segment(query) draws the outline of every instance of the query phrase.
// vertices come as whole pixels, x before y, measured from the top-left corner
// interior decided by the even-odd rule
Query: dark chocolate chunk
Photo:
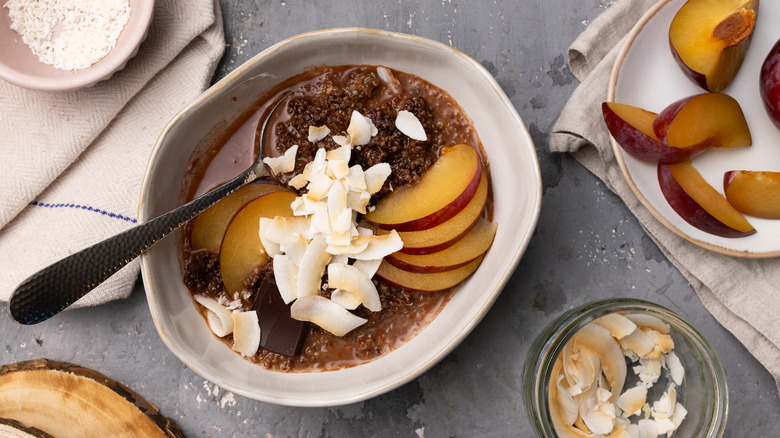
[[[292,304],[285,304],[280,294],[273,275],[266,275],[263,279],[252,308],[257,312],[261,331],[261,338],[260,347],[275,353],[287,356],[295,356],[299,355],[309,329],[309,323],[292,319],[290,309]]]

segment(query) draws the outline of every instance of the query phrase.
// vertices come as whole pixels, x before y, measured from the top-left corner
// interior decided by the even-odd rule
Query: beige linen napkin
[[[551,132],[550,149],[556,152],[568,152],[598,177],[623,200],[661,250],[692,284],[703,304],[723,326],[733,333],[770,372],[780,387],[780,266],[780,259],[750,260],[726,256],[702,249],[680,238],[655,219],[632,192],[620,170],[613,153],[608,132],[601,116],[601,103],[606,100],[609,77],[618,52],[623,44],[623,38],[655,0],[620,0],[595,20],[571,46],[569,52],[570,69],[581,82],[573,94]]]
[[[224,49],[224,33],[218,0],[157,0],[150,30],[137,55],[111,78],[93,87],[69,92],[35,92],[0,81],[0,267],[0,300],[8,300],[16,286],[31,274],[57,260],[135,225],[142,179],[154,143],[170,118],[207,87]],[[79,301],[75,306],[94,305],[129,296],[139,271],[139,265],[136,260]]]

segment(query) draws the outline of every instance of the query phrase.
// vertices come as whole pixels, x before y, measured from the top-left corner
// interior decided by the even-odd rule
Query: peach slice
[[[398,269],[384,260],[377,271],[376,275],[390,284],[407,290],[428,292],[442,290],[450,288],[458,284],[464,280],[476,270],[484,257],[484,254],[475,260],[464,266],[449,271],[428,273],[416,273]]]
[[[205,249],[213,253],[218,253],[224,235],[230,221],[241,208],[250,201],[266,193],[276,191],[287,190],[282,186],[274,183],[256,182],[241,187],[203,212],[194,219],[191,235],[191,250]]]
[[[711,146],[729,148],[750,146],[752,142],[750,131],[744,114],[738,102],[730,96],[720,93],[705,93],[684,98],[668,106],[658,115],[653,124],[653,129],[657,137],[670,146],[685,149],[699,149]]]
[[[780,172],[762,171],[746,171],[729,171],[724,174],[724,189],[727,199],[732,206],[743,213],[761,218],[774,219],[780,219]]]
[[[374,210],[365,215],[364,219],[376,227],[386,229],[394,229],[398,231],[413,231],[427,229],[438,225],[451,218],[466,207],[476,192],[482,171],[480,159],[475,149],[465,144],[461,144],[450,147],[443,148],[437,161],[421,178],[418,184],[398,188],[380,201]]]
[[[777,127],[780,128],[780,40],[777,41],[763,62],[760,74],[760,80],[759,80],[761,96],[766,110]]]
[[[759,0],[688,0],[679,10],[671,22],[669,33],[669,42],[673,56],[685,74],[697,84],[708,91],[717,92],[721,91],[729,85],[739,70],[749,46],[752,37],[759,5]]]
[[[241,291],[245,280],[256,267],[266,265],[268,257],[260,240],[259,233],[259,221],[261,217],[272,218],[278,216],[292,216],[293,212],[290,205],[296,197],[295,193],[287,191],[278,191],[264,194],[244,206],[235,216],[230,223],[226,231],[220,247],[220,270],[224,285],[227,291],[231,293]]]
[[[673,163],[688,160],[701,151],[693,149],[683,149],[671,147],[660,141],[653,131],[653,123],[658,114],[633,106],[611,102],[604,102],[601,107],[606,125],[615,141],[629,154],[641,160],[657,163]]]
[[[703,231],[723,237],[733,238],[749,236],[757,232],[742,214],[729,204],[725,197],[708,184],[690,162],[684,162],[673,164],[658,164],[658,178],[662,192],[672,208],[685,220],[693,226]]]
[[[462,238],[476,222],[483,210],[487,197],[489,185],[486,172],[482,172],[477,192],[467,206],[460,212],[452,218],[434,227],[425,230],[404,232],[398,233],[404,245],[400,252],[406,254],[420,255],[434,253],[449,247]],[[388,230],[377,229],[376,233],[380,235],[389,234]]]
[[[440,272],[452,270],[466,265],[481,255],[485,253],[492,243],[497,229],[497,225],[481,217],[467,234],[453,245],[441,251],[425,255],[411,255],[398,252],[385,257],[385,261],[396,267],[409,272]]]

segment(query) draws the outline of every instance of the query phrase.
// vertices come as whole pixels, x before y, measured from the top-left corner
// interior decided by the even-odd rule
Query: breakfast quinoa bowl
[[[293,77],[268,92],[235,121],[205,154],[206,160],[199,154],[185,189],[191,197],[232,178],[243,170],[246,164],[231,157],[255,158],[258,125],[268,117],[269,140],[263,154],[279,161],[292,149],[296,153],[289,172],[275,173],[265,183],[270,192],[282,191],[294,184],[296,175],[304,175],[321,148],[332,156],[340,151],[350,150],[348,164],[360,174],[384,162],[390,173],[369,199],[354,208],[355,226],[370,216],[373,207],[399,189],[417,186],[442,153],[457,145],[468,145],[476,151],[479,163],[486,163],[479,138],[468,117],[447,93],[418,77],[382,66],[363,65],[318,66]],[[223,231],[224,221],[214,233],[211,220],[204,226],[199,217],[192,220],[183,233],[184,282],[196,300],[205,319],[213,322],[212,308],[202,304],[207,297],[234,312],[257,311],[260,328],[260,346],[257,351],[241,352],[250,360],[270,370],[283,371],[324,371],[359,365],[388,353],[413,337],[429,323],[447,303],[457,287],[443,287],[439,290],[414,290],[381,277],[382,269],[372,281],[381,305],[376,310],[360,305],[349,310],[366,322],[342,335],[337,335],[315,324],[294,321],[290,316],[291,300],[282,303],[279,295],[273,257],[254,258],[255,267],[245,260],[238,261],[224,251],[250,252],[257,241],[242,237],[240,251],[232,243],[232,231],[241,225],[245,209],[265,195],[264,189],[246,197],[243,207],[238,201],[233,204],[219,248],[202,236]],[[489,222],[491,203],[488,196],[471,189],[465,205],[472,201],[479,205],[460,231],[453,231],[441,249],[429,249],[427,257],[413,254],[412,259],[432,260],[457,250],[458,237],[481,235],[460,243],[471,248],[468,254],[437,268],[441,272],[448,272],[480,259],[492,243],[496,225],[474,226]],[[337,133],[349,133],[357,113],[376,130],[366,141],[344,146]],[[416,127],[424,133],[416,139],[403,132],[403,120],[398,122],[401,113],[420,123]],[[314,179],[305,187],[299,186],[295,192],[303,197],[281,196],[286,199],[309,199],[319,180]],[[319,295],[330,300],[335,288],[327,287],[328,276],[326,272]],[[236,350],[233,332],[222,336],[218,328],[211,331]],[[411,268],[398,261],[403,271],[424,273],[432,268],[426,265]],[[268,115],[270,106],[288,93],[280,110]],[[232,266],[238,263],[246,264],[237,280],[233,280]],[[481,165],[476,180],[490,181],[486,166]],[[325,126],[331,135],[311,136],[310,130]],[[399,234],[409,236],[435,227],[432,221],[430,226]],[[264,213],[260,207],[248,221],[256,223]],[[392,265],[396,258],[387,258],[385,263]],[[333,258],[343,254],[336,250]],[[314,218],[308,228],[314,228]],[[358,261],[348,266],[360,266]]]
[[[270,91],[292,77],[322,66],[380,66],[419,77],[449,94],[470,119],[481,143],[488,171],[480,173],[479,181],[464,176],[469,172],[456,172],[459,186],[447,185],[429,198],[439,200],[473,183],[477,185],[490,174],[493,222],[499,224],[495,238],[476,269],[469,276],[463,275],[475,267],[467,265],[441,273],[441,260],[425,267],[434,269],[420,281],[420,275],[383,262],[377,270],[401,283],[414,282],[418,289],[430,289],[459,273],[457,290],[426,326],[398,347],[370,361],[325,372],[282,372],[269,370],[233,351],[225,340],[214,335],[197,302],[183,281],[184,229],[154,245],[141,259],[143,281],[151,315],[162,341],[178,359],[203,378],[235,394],[270,403],[295,406],[334,406],[369,399],[411,381],[448,355],[470,333],[491,308],[528,245],[539,214],[541,199],[541,178],[533,143],[520,117],[495,80],[477,61],[443,44],[414,36],[368,29],[347,28],[326,30],[299,35],[274,45],[236,69],[179,112],[164,129],[152,153],[142,189],[138,220],[147,220],[182,204],[189,194],[180,192],[185,175],[192,179],[195,163],[193,159],[221,140],[219,136]],[[445,153],[425,172],[432,173],[444,156],[453,165],[476,168],[476,148],[450,145],[454,153]],[[373,225],[361,220],[360,228],[373,229],[376,236],[391,235],[393,231],[376,226],[409,221],[414,217],[375,216]],[[410,270],[425,254],[398,254],[394,263]],[[272,195],[280,198],[300,196],[289,184],[283,192]],[[425,252],[423,238],[408,246],[415,252]],[[419,214],[418,209],[388,209],[390,213]],[[396,228],[396,232],[413,238],[422,236]],[[360,261],[364,267],[377,261]],[[391,195],[376,203],[387,203]],[[334,131],[330,137],[346,134]],[[448,243],[442,237],[436,245]],[[250,186],[269,184],[267,180]]]

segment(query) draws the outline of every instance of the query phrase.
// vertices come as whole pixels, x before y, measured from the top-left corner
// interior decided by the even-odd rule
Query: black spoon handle
[[[96,287],[164,237],[206,209],[237,189],[262,175],[263,171],[257,172],[250,169],[232,180],[178,208],[69,256],[33,274],[17,287],[9,302],[10,315],[19,323],[29,325],[45,321],[60,312]]]

